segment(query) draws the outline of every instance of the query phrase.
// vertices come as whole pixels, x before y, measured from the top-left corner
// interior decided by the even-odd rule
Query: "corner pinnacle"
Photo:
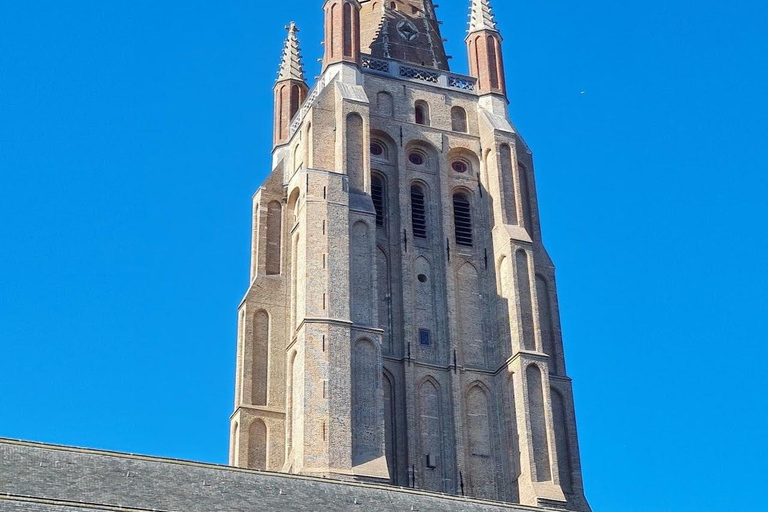
[[[288,34],[284,45],[280,67],[277,81],[290,80],[297,80],[305,83],[305,73],[297,34],[299,30],[293,21],[286,28]]]
[[[498,32],[494,13],[493,15],[489,0],[472,0],[471,8],[470,12],[469,33],[486,30]]]

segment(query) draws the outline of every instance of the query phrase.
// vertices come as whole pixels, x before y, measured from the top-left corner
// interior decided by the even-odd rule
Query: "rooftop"
[[[254,471],[203,463],[0,439],[0,511],[47,512],[105,511],[208,512],[246,512],[263,511],[332,512],[353,511],[376,512],[502,512],[543,510],[525,506],[481,501],[379,485],[341,482],[316,478]]]

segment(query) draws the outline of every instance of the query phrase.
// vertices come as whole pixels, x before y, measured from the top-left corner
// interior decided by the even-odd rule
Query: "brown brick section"
[[[360,4],[355,0],[329,0],[324,4],[325,20],[325,37],[324,41],[325,51],[323,62],[323,70],[334,63],[347,62],[359,64],[360,60]]]
[[[290,136],[290,125],[293,118],[307,96],[308,88],[305,83],[295,80],[286,80],[276,83],[274,89],[274,124],[273,141],[275,146],[281,145],[287,142]]]
[[[486,30],[471,33],[466,39],[469,57],[470,75],[478,79],[479,94],[500,94],[506,96],[506,84],[501,43],[502,39],[498,32]]]

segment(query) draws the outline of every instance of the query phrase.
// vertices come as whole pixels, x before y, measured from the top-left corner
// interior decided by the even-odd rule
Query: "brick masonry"
[[[565,368],[554,266],[542,242],[532,153],[509,119],[500,35],[487,0],[472,0],[471,26],[466,40],[472,77],[449,73],[433,4],[428,0],[369,1],[329,0],[324,5],[326,32],[324,71],[302,105],[278,109],[272,173],[253,198],[252,283],[240,307],[235,407],[232,417],[230,463],[235,466],[353,481],[377,482],[514,503],[589,511],[583,488],[571,382]],[[287,72],[286,61],[301,71],[296,28],[291,24],[276,92],[276,104],[285,104],[283,84],[303,85],[303,71]],[[417,231],[413,216],[423,218]],[[424,198],[414,207],[414,193]]]

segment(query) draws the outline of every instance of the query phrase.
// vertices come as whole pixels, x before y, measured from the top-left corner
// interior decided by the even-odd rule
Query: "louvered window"
[[[411,189],[412,222],[413,235],[414,237],[423,239],[427,238],[427,229],[425,203],[425,195],[423,189],[415,184]]]
[[[377,176],[373,176],[371,183],[371,192],[376,214],[376,225],[382,227],[385,225],[385,196],[383,180]]]
[[[471,205],[465,194],[456,194],[453,198],[455,234],[456,244],[471,247],[473,243],[471,212]]]

